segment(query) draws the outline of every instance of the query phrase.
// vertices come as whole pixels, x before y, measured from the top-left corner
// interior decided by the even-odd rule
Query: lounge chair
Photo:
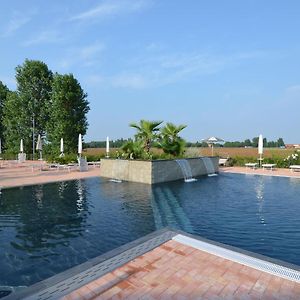
[[[290,165],[290,167],[289,167],[291,172],[300,171],[300,165]]]
[[[247,163],[245,164],[246,168],[249,168],[256,169],[258,165],[258,163]]]
[[[87,162],[88,166],[93,166],[94,168],[99,167],[100,167],[101,163],[100,161],[90,161],[92,162]]]
[[[273,171],[276,166],[276,164],[262,164],[262,168],[265,169]]]
[[[219,166],[226,166],[229,160],[229,158],[219,158]]]

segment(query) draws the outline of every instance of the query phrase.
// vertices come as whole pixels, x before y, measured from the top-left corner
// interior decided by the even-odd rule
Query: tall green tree
[[[284,147],[285,145],[285,144],[282,138],[279,138],[277,141],[278,148],[279,147]]]
[[[179,134],[182,130],[186,128],[186,125],[179,125],[177,126],[172,123],[167,123],[160,131],[159,145],[163,150],[165,153],[170,154],[174,156],[179,156],[183,154],[184,152],[185,145],[185,141],[179,136]]]
[[[252,146],[257,148],[258,146],[259,137],[254,137],[252,140]]]
[[[16,92],[8,92],[7,97],[3,110],[3,124],[4,128],[5,148],[14,153],[18,152],[19,147],[20,143],[20,139],[26,140],[27,136],[26,135],[27,131],[24,131],[24,116],[21,109],[22,105],[21,99]],[[31,124],[29,124],[30,129]]]
[[[153,142],[156,138],[157,137],[156,133],[160,130],[158,126],[163,122],[161,121],[153,121],[141,120],[139,124],[135,123],[130,123],[130,127],[137,129],[137,132],[135,136],[136,140],[143,141],[145,151],[148,153],[150,152],[151,146]]]
[[[12,149],[16,147],[20,140],[20,138],[24,138],[24,148],[27,153],[32,153],[33,149],[32,140],[36,138],[38,134],[45,135],[46,125],[49,118],[49,114],[47,109],[49,105],[51,91],[52,77],[52,73],[48,68],[46,64],[40,61],[34,60],[26,60],[23,64],[16,67],[16,76],[17,86],[16,95],[15,93],[11,95],[8,106],[4,115],[5,123],[8,127],[5,131],[5,135],[7,146]],[[23,134],[20,136],[20,132]]]
[[[4,107],[7,97],[7,93],[8,95],[9,90],[6,85],[3,84],[1,80],[0,83],[0,138],[3,144],[4,140],[4,132],[3,115]]]
[[[51,144],[51,147],[54,152],[59,150],[60,139],[64,137],[64,147],[66,152],[76,152],[79,132],[83,135],[86,133],[88,125],[86,113],[87,114],[89,110],[89,103],[87,99],[87,94],[84,92],[79,83],[72,74],[61,75],[56,73],[53,78],[51,100],[49,110],[49,121],[47,124],[47,138]]]

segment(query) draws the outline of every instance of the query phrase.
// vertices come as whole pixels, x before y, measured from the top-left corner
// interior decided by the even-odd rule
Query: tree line
[[[237,141],[231,142],[225,142],[223,146],[226,147],[258,147],[258,143],[259,137],[254,137],[252,140],[248,139],[242,142]],[[282,138],[278,138],[278,140],[276,141],[268,141],[267,138],[263,138],[263,146],[266,148],[275,148],[284,147],[285,145],[285,144]]]
[[[254,137],[252,140],[248,139],[242,142],[238,141],[230,142],[226,142],[222,145],[220,144],[215,146],[230,147],[258,147],[258,137]],[[276,141],[269,141],[265,138],[264,137],[263,142],[265,148],[273,148],[282,147],[286,146],[282,138],[280,138]],[[106,146],[106,141],[92,141],[84,144],[86,148],[105,148]],[[121,138],[114,141],[110,141],[110,147],[115,148],[119,148],[126,142],[131,141],[131,139],[125,139]],[[200,142],[196,141],[198,142],[186,142],[186,147],[208,147],[208,144],[204,142]]]
[[[102,141],[93,141],[84,143],[84,147],[87,148],[105,148],[106,146],[106,140]],[[109,143],[110,148],[119,148],[124,144],[132,140],[133,139],[125,139],[121,138],[121,139],[114,140],[110,140]]]
[[[34,152],[35,143],[39,134],[41,135],[45,149],[50,153],[59,153],[60,138],[64,138],[64,148],[65,152],[76,152],[79,132],[83,135],[87,132],[88,124],[86,116],[90,108],[86,93],[82,89],[80,84],[73,74],[65,74],[53,73],[44,62],[36,60],[30,60],[26,59],[24,63],[16,67],[16,82],[17,86],[15,91],[11,91],[4,83],[0,81],[0,136],[4,150],[10,153],[15,153],[19,151],[20,139],[23,139],[25,152],[30,153]]]

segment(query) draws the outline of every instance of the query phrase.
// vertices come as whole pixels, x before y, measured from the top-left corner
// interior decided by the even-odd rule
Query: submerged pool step
[[[156,226],[156,229],[160,229],[166,226],[174,228],[188,232],[193,234],[193,228],[191,223],[189,219],[180,205],[177,198],[172,191],[168,188],[163,188],[157,187],[154,191],[154,195],[152,198],[151,204],[153,209],[153,213]]]
[[[235,251],[228,249],[193,238],[179,234],[171,238],[174,240],[185,245],[189,246],[208,253],[221,257],[256,269],[282,278],[294,281],[300,284],[300,272],[296,270],[277,264]]]

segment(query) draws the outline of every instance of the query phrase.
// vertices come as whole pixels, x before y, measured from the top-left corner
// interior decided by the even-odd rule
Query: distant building
[[[300,149],[300,144],[285,144],[285,147],[288,149]]]

